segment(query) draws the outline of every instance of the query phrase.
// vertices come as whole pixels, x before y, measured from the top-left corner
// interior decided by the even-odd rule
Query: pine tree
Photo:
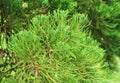
[[[77,0],[72,0],[68,1],[64,0],[56,0],[51,2],[48,0],[27,0],[29,1],[21,0],[9,0],[7,5],[5,2],[6,0],[3,0],[4,8],[2,8],[2,17],[1,21],[6,27],[2,28],[2,34],[0,34],[1,40],[0,49],[2,49],[1,54],[2,52],[2,57],[0,57],[0,79],[1,83],[32,83],[78,83],[107,83],[111,80],[108,80],[109,77],[112,77],[110,72],[107,68],[107,62],[103,63],[105,54],[108,60],[110,55],[111,59],[113,54],[119,55],[119,27],[119,19],[117,19],[119,16],[119,12],[117,12],[119,9],[119,2],[109,1],[105,2],[101,0],[100,1],[92,0],[87,1],[79,0],[80,2],[76,3]],[[77,4],[80,9],[76,9]],[[64,9],[66,11],[60,11]],[[79,13],[85,13],[83,14],[77,14]],[[111,34],[112,30],[114,33]],[[45,10],[45,13],[42,12]],[[74,12],[78,11],[78,13]],[[116,13],[112,12],[115,11]]]
[[[21,31],[18,33],[11,36],[8,42],[8,48],[10,52],[14,52],[15,59],[17,60],[17,64],[13,65],[14,70],[11,73],[11,80],[15,79],[14,81],[19,83],[24,82],[30,83],[31,82],[35,82],[33,83],[39,82],[44,83],[42,82],[53,83],[59,82],[61,83],[65,82],[74,83],[85,82],[90,83],[90,82],[94,83],[98,82],[99,83],[108,81],[106,79],[107,71],[104,69],[103,71],[101,64],[103,60],[102,60],[104,56],[104,50],[100,48],[99,47],[99,43],[98,43],[89,36],[91,35],[84,32],[82,32],[82,27],[87,26],[83,24],[85,21],[88,22],[87,18],[85,15],[81,14],[75,14],[71,19],[67,19],[68,13],[67,11],[55,11],[53,15],[52,14],[36,16],[30,21],[32,22],[31,29],[27,31]],[[10,78],[5,78],[6,80]]]
[[[78,12],[80,11],[85,12],[88,16],[89,20],[91,20],[91,24],[89,28],[88,26],[88,31],[89,29],[92,33],[93,38],[97,39],[101,44],[101,47],[106,50],[106,55],[105,57],[108,62],[109,62],[110,66],[110,68],[114,68],[115,64],[114,61],[116,60],[113,60],[115,55],[119,56],[120,54],[120,28],[119,30],[120,22],[119,18],[120,16],[120,10],[119,12],[120,8],[120,2],[116,0],[105,1],[99,0],[95,1],[97,0],[91,0],[87,1],[82,1],[78,2],[79,4],[79,8]]]

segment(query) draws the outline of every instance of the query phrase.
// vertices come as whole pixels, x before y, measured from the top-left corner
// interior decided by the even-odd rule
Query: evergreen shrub
[[[120,4],[119,6],[120,2],[117,0],[111,0],[107,1],[103,0],[93,0],[85,1],[79,0],[78,3],[78,12],[82,12],[82,13],[84,12],[87,16],[88,14],[88,19],[91,20],[91,24],[87,29],[88,30],[92,33],[91,36],[99,42],[101,43],[100,47],[102,47],[105,51],[106,49],[105,55],[106,61],[110,62],[109,63],[109,65],[111,69],[115,68],[116,63],[115,62],[114,56],[119,56],[120,54],[120,28],[119,30],[120,24],[120,19],[119,21],[120,15]],[[86,27],[84,28],[86,29]]]
[[[18,33],[11,36],[10,37],[8,41],[8,51],[10,52],[14,52],[12,53],[13,59],[13,63],[7,67],[1,70],[2,74],[6,72],[10,72],[3,77],[1,82],[4,83],[6,82],[9,83],[12,81],[16,83],[46,83],[98,83],[106,83],[107,81],[106,77],[107,75],[107,70],[105,69],[101,69],[105,66],[101,66],[102,60],[105,54],[104,50],[99,47],[100,44],[96,41],[90,37],[90,33],[83,32],[83,27],[87,26],[88,21],[87,17],[83,14],[76,14],[70,18],[68,18],[68,11],[59,11],[59,10],[54,12],[54,14],[42,15],[35,16],[31,21],[30,30],[25,30]]]

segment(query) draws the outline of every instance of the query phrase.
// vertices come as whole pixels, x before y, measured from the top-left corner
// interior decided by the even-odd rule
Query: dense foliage
[[[120,24],[120,4],[119,0],[111,0],[107,1],[101,0],[0,0],[0,59],[0,83],[111,83],[115,81],[119,83],[120,79],[113,75],[117,73],[111,73],[111,69],[117,69],[119,65],[115,65],[118,60],[114,57],[120,55],[120,28],[119,30]]]
[[[113,62],[114,56],[118,55],[116,56],[119,56],[120,54],[120,28],[119,30],[120,26],[120,10],[119,12],[120,8],[120,2],[116,0],[104,1],[106,2],[99,0],[92,0],[88,1],[83,1],[81,4],[79,1],[79,10],[77,11],[81,11],[86,13],[91,21],[91,25],[87,28],[92,32],[92,36],[96,39],[101,43],[101,47],[106,50],[106,55],[105,57],[108,62],[109,62],[109,66],[113,68],[115,65],[114,60]]]

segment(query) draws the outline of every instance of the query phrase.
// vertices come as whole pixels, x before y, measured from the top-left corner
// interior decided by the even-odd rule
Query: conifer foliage
[[[82,1],[80,2],[79,0],[79,8],[78,12],[80,11],[84,12],[89,16],[87,17],[91,20],[91,24],[90,27],[87,28],[92,32],[92,36],[101,43],[101,47],[106,50],[106,54],[105,56],[107,61],[108,61],[111,68],[114,68],[115,64],[113,64],[114,60],[113,61],[115,55],[119,56],[120,54],[120,28],[119,30],[120,24],[120,10],[119,12],[120,8],[120,2],[117,0],[101,1],[103,0],[91,0],[87,1]]]
[[[93,82],[105,80],[104,76],[106,72],[104,69],[103,71],[101,65],[100,67],[101,61],[104,55],[104,49],[103,51],[100,47],[99,49],[99,43],[98,43],[91,38],[90,39],[89,34],[83,33],[81,30],[82,25],[81,24],[77,25],[79,23],[82,23],[81,17],[87,19],[85,18],[88,18],[81,14],[75,14],[71,19],[67,19],[67,16],[68,12],[66,11],[56,11],[51,18],[51,14],[38,16],[34,17],[31,21],[32,23],[30,31],[22,31],[17,34],[12,35],[9,40],[8,45],[9,52],[10,51],[14,51],[14,55],[17,61],[17,64],[15,69],[13,72],[15,73],[14,77],[13,75],[10,76],[14,79],[15,78],[18,83],[25,82],[29,83],[32,82],[37,83],[35,82],[41,83],[45,82],[49,83],[50,82],[54,83],[58,82],[62,83],[63,82],[75,83],[84,82]],[[75,19],[74,22],[73,24],[73,19]],[[78,26],[73,26],[71,25],[76,25]]]
[[[9,0],[6,5],[7,0],[0,0],[0,33],[0,83],[107,83],[111,82],[112,74],[108,66],[113,67],[111,63],[113,63],[112,58],[113,60],[113,55],[119,55],[120,45],[120,37],[119,28],[120,24],[119,18],[120,12],[118,11],[120,8],[118,0],[111,1],[95,0]]]

